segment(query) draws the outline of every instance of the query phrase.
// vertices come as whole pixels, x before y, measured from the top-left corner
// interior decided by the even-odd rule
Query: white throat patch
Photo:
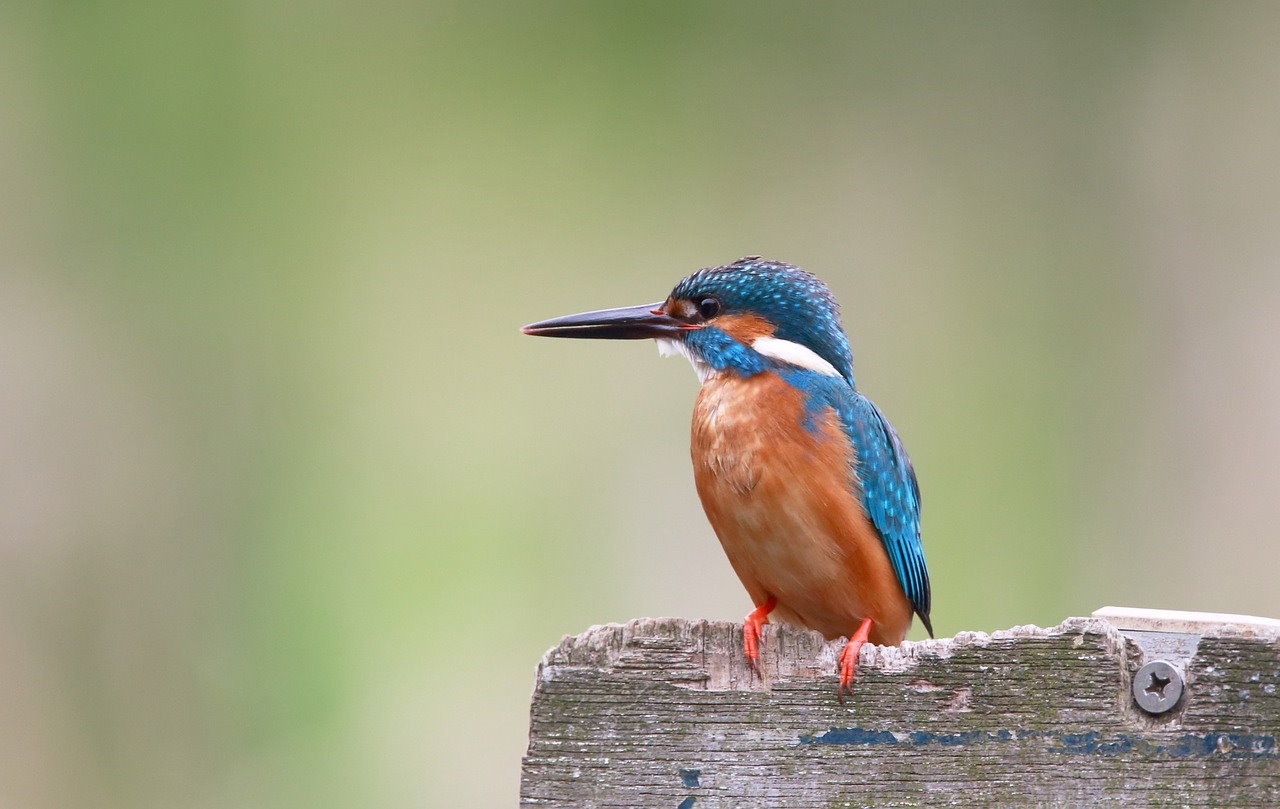
[[[760,354],[791,365],[835,377],[841,377],[840,373],[826,360],[806,346],[790,341],[774,337],[761,337],[754,340],[751,347]]]
[[[672,338],[659,338],[655,340],[660,355],[666,357],[682,355],[688,359],[700,381],[704,383],[717,372],[708,364],[694,355],[683,340]]]

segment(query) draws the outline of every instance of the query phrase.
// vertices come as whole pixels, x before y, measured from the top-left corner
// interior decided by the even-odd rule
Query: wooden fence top
[[[836,698],[835,660],[842,644],[788,625],[769,625],[762,644],[763,678],[754,676],[744,663],[740,625],[681,619],[645,619],[592,628],[548,651],[538,668],[521,789],[522,806],[554,807],[781,808],[880,806],[1280,806],[1280,623],[1264,619],[1104,608],[1091,618],[1070,618],[1052,629],[1024,626],[996,633],[964,632],[953,638],[863,648],[852,695],[843,705]],[[1173,707],[1152,715],[1138,705],[1138,697],[1150,707],[1163,699]],[[1160,659],[1170,668],[1142,668]]]

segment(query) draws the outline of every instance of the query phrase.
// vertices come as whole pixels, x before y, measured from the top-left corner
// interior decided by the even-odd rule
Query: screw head
[[[1173,708],[1179,701],[1183,693],[1184,683],[1182,675],[1178,668],[1166,661],[1156,660],[1143,665],[1135,675],[1132,685],[1133,696],[1140,708],[1149,713],[1154,714],[1164,713]]]

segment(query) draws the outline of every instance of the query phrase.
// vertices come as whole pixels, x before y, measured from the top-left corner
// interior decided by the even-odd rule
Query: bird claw
[[[850,691],[855,676],[857,663],[861,648],[867,641],[872,621],[868,618],[864,618],[855,632],[849,638],[839,656],[837,664],[837,672],[839,679],[837,694],[838,701],[843,704],[846,691]]]
[[[742,649],[746,654],[746,665],[756,677],[760,677],[760,626],[749,619],[742,622]]]
[[[839,677],[839,683],[837,691],[837,699],[843,705],[845,692],[850,691],[855,676],[856,666],[862,643],[850,639],[840,654],[837,666],[837,673]]]
[[[764,620],[755,619],[755,613],[751,614],[743,622],[744,640],[744,651],[749,668],[756,677],[762,677],[759,661],[759,646]]]
[[[776,600],[770,596],[764,604],[756,607],[743,621],[744,651],[748,665],[754,676],[762,678],[762,673],[759,663],[759,648],[763,627],[768,621],[768,615],[776,605]]]

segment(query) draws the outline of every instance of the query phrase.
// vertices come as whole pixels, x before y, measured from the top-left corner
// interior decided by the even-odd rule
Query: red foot
[[[848,640],[839,657],[838,665],[839,683],[837,694],[839,700],[843,702],[845,692],[849,690],[854,678],[855,670],[860,650],[867,641],[872,623],[871,618],[864,618],[853,634]]]
[[[759,642],[763,625],[768,623],[768,615],[776,606],[776,600],[773,596],[769,596],[763,605],[759,605],[745,617],[743,624],[745,656],[750,667],[756,675],[760,675],[759,662]]]

